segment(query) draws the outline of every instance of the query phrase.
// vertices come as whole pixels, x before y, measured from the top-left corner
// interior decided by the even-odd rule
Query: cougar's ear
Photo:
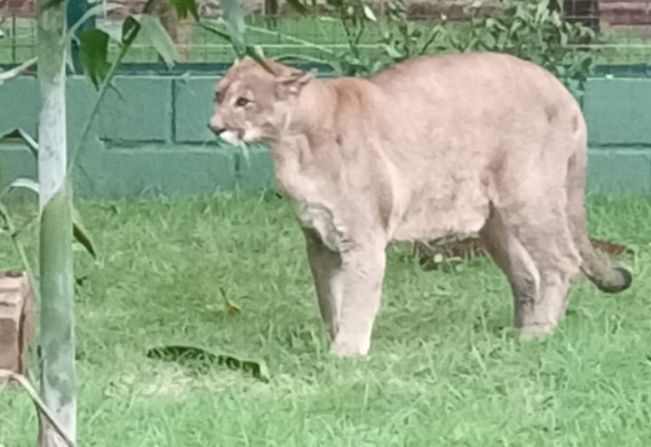
[[[278,97],[283,98],[293,95],[298,95],[304,86],[308,84],[314,77],[313,72],[304,72],[300,70],[292,70],[291,72],[278,76],[276,80],[276,90]]]

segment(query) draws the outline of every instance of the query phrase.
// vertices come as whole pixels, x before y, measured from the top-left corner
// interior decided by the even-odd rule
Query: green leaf
[[[140,27],[139,22],[134,15],[129,15],[124,21],[122,25],[122,31],[121,40],[124,44],[126,38],[135,30],[136,32]]]
[[[444,28],[438,25],[431,29],[421,48],[418,53],[420,55],[424,55],[432,44],[441,33]]]
[[[364,15],[368,20],[373,22],[377,22],[377,18],[374,13],[373,11],[368,5],[364,4],[363,7],[363,11]]]
[[[522,21],[519,19],[517,19],[513,21],[513,22],[510,29],[510,34],[514,34],[520,29],[522,25]]]
[[[386,45],[382,45],[382,47],[387,54],[392,58],[397,59],[403,58],[403,54],[394,47],[394,46],[384,44]]]
[[[139,33],[140,27],[139,23],[134,16],[130,16],[125,19],[122,26],[122,30],[121,41],[123,46],[127,47],[131,45]]]
[[[97,89],[109,72],[110,66],[108,59],[108,53],[109,35],[102,30],[95,28],[83,31],[80,36],[80,59],[85,72]]]
[[[105,13],[122,8],[126,6],[115,3],[107,2],[106,3],[102,2],[93,6],[87,10],[85,12],[74,24],[69,27],[67,34],[69,39],[74,35],[77,30],[90,18],[94,16],[98,15],[98,13]]]
[[[28,60],[24,62],[18,66],[6,71],[0,70],[0,86],[6,82],[20,75],[32,66],[36,64],[38,58],[34,57],[34,58]]]
[[[96,252],[92,241],[89,233],[84,224],[81,215],[73,203],[72,208],[73,236],[86,250],[93,258],[96,258]]]
[[[310,12],[309,8],[303,4],[300,0],[287,0],[287,2],[291,8],[295,10],[297,12],[303,15],[309,14]]]
[[[27,189],[37,194],[38,195],[40,190],[38,182],[28,178],[18,178],[12,182],[9,186],[12,189]]]
[[[545,19],[549,13],[549,2],[545,0],[541,1],[540,0],[536,7],[536,15]]]
[[[315,57],[305,54],[297,53],[295,54],[283,54],[271,57],[274,60],[280,62],[296,62],[300,61],[319,64],[329,64],[332,62],[324,58]]]
[[[245,54],[255,60],[259,64],[268,72],[273,74],[273,71],[264,60],[264,55],[262,51],[261,47],[257,46],[247,46],[245,49]]]
[[[4,203],[0,202],[0,218],[2,218],[3,222],[6,224],[10,217],[9,211]],[[3,228],[1,229],[5,229],[7,228]]]
[[[152,46],[161,57],[167,66],[172,66],[178,57],[175,45],[170,36],[162,25],[159,19],[148,14],[137,15],[132,17],[139,22],[140,27],[139,34],[148,44]]]
[[[4,198],[7,195],[14,189],[26,189],[33,192],[38,196],[40,190],[38,182],[31,179],[25,178],[18,178],[11,183],[5,187],[0,191],[0,199]]]
[[[223,17],[226,23],[236,51],[244,51],[245,47],[245,33],[246,27],[244,19],[244,15],[238,0],[220,0],[221,8],[223,12]]]
[[[204,23],[199,23],[199,27],[213,34],[214,34],[230,43],[232,43],[232,39],[230,34],[229,33],[211,25],[208,25]]]
[[[113,42],[122,43],[122,29],[113,25],[113,24],[109,22],[107,23],[98,23],[95,27],[105,32]]]
[[[0,134],[0,140],[11,138],[18,138],[23,140],[34,157],[38,157],[38,145],[32,136],[21,128],[17,128],[3,134]]]
[[[560,42],[561,46],[566,46],[568,43],[568,36],[566,33],[562,32],[561,31],[560,38]]]
[[[72,209],[73,237],[93,258],[96,258],[96,253],[94,245],[84,224],[80,214],[76,207],[73,204]],[[11,189],[26,189],[31,191],[38,195],[40,191],[38,182],[27,178],[18,178],[11,183],[5,191],[6,192]]]
[[[188,18],[186,17],[191,16],[197,21],[199,21],[198,7],[195,0],[169,0],[171,5],[174,7],[180,19]]]
[[[66,46],[65,53],[65,61],[66,65],[71,72],[76,72],[76,68],[74,64],[73,57],[73,41],[77,43],[80,41],[76,36],[71,36],[73,37],[66,40],[65,45]]]
[[[263,361],[259,361],[239,358],[235,356],[227,354],[217,354],[201,347],[178,345],[167,346],[152,348],[147,351],[146,356],[150,358],[176,362],[188,365],[198,362],[206,364],[216,363],[218,365],[224,365],[230,369],[243,371],[264,382],[270,382],[270,375],[267,366]]]

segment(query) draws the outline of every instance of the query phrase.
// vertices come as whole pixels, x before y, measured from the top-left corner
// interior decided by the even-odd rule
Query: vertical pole
[[[39,147],[38,160],[40,231],[40,311],[41,395],[44,402],[69,437],[74,441],[76,433],[74,306],[74,289],[71,216],[72,190],[67,175],[66,94],[66,44],[64,38],[66,31],[66,15],[65,2],[51,4],[51,0],[38,0],[37,37],[38,77],[41,94],[41,109],[39,119]],[[39,447],[60,447],[66,444],[45,420],[40,420]]]

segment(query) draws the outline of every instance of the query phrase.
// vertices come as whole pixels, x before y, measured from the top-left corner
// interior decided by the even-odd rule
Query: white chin
[[[243,144],[243,140],[239,138],[237,131],[233,131],[228,130],[223,132],[219,135],[221,139],[230,144],[236,146],[240,146]]]
[[[249,143],[257,141],[260,139],[260,132],[254,129],[249,129],[244,132],[244,134],[242,140],[245,142]]]

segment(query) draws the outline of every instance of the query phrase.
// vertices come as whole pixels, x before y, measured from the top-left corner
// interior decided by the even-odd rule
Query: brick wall
[[[136,197],[151,194],[172,196],[177,195],[209,194],[216,191],[251,190],[274,186],[272,164],[263,148],[255,148],[251,153],[249,162],[234,148],[217,143],[207,127],[211,111],[212,89],[216,79],[212,77],[124,76],[115,79],[121,96],[111,91],[106,97],[88,143],[81,158],[81,167],[76,173],[77,195],[98,198]],[[651,195],[651,122],[649,111],[651,100],[651,78],[600,78],[589,80],[583,103],[589,130],[590,147],[589,188],[592,192],[616,195]],[[23,77],[0,88],[0,132],[21,126],[35,135],[39,103],[38,85],[34,78]],[[69,141],[73,144],[94,101],[95,91],[83,77],[71,77],[68,81]],[[17,141],[0,144],[0,187],[18,176],[35,175],[35,165],[30,154]]]

